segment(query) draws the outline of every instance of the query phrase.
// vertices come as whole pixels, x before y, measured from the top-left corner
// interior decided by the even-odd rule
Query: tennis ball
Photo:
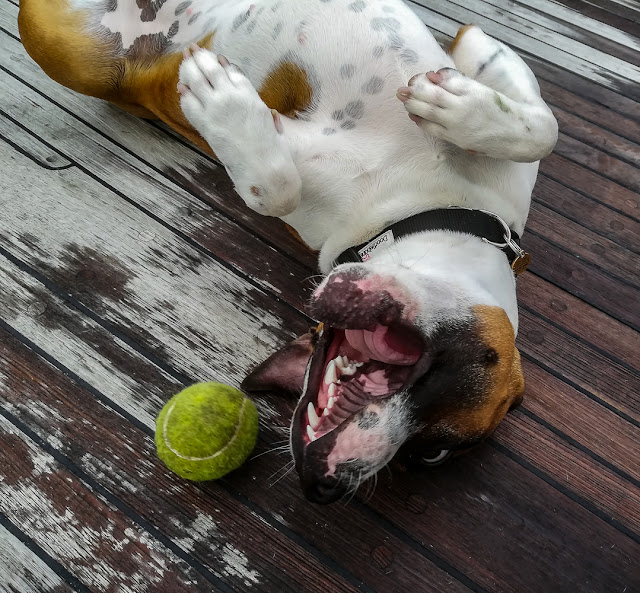
[[[239,390],[224,384],[210,382],[194,384],[174,396],[165,406],[157,418],[155,439],[158,455],[170,470],[184,478],[196,481],[214,480],[239,467],[246,459],[256,444],[258,429],[258,414],[254,403]]]

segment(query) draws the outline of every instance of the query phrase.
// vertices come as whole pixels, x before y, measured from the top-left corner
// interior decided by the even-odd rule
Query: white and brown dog
[[[513,263],[519,266],[524,258],[514,237],[523,232],[540,158],[552,151],[558,133],[555,118],[542,100],[533,74],[516,54],[475,27],[463,27],[446,54],[417,16],[399,0],[21,0],[19,23],[24,47],[51,77],[76,91],[103,98],[138,116],[160,118],[189,139],[218,156],[247,205],[262,214],[282,217],[313,248],[319,250],[320,267],[326,277],[312,296],[311,313],[322,323],[320,330],[298,340],[258,368],[244,383],[248,389],[281,388],[303,392],[292,421],[291,444],[304,492],[314,502],[329,502],[341,496],[352,482],[373,475],[401,449],[435,462],[490,435],[507,411],[521,401],[524,386],[515,339],[518,321]]]

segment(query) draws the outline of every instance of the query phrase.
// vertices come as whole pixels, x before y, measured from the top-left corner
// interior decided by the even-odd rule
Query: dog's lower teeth
[[[336,402],[336,398],[334,397],[330,397],[327,405],[327,409],[331,409],[335,403]]]
[[[328,393],[330,397],[334,397],[337,387],[335,383],[333,383],[329,386]]]

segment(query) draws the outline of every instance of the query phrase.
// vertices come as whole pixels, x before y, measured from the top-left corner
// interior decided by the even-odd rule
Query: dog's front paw
[[[507,119],[510,111],[510,100],[485,86],[467,77],[455,69],[445,68],[438,71],[414,76],[409,82],[409,86],[398,89],[397,97],[403,102],[410,118],[426,133],[444,139],[472,152],[481,151],[483,142],[494,121]],[[500,125],[504,126],[506,122],[500,121]]]
[[[181,107],[188,120],[203,136],[217,153],[226,152],[229,144],[237,144],[238,134],[247,135],[247,122],[251,123],[257,135],[262,131],[254,128],[262,126],[269,127],[273,131],[274,123],[267,107],[262,101],[246,76],[223,56],[219,56],[194,44],[191,48],[193,54],[188,50],[184,50],[184,60],[180,66],[178,90],[181,95]]]
[[[187,119],[203,137],[224,165],[232,179],[239,194],[251,208],[262,214],[282,217],[296,209],[300,200],[301,180],[283,136],[283,129],[279,114],[270,110],[262,100],[246,76],[223,56],[219,56],[194,44],[191,48],[192,53],[185,49],[184,59],[179,72],[178,91],[181,95],[181,107]]]

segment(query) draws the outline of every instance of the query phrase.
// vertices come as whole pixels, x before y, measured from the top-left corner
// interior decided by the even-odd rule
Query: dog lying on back
[[[473,27],[463,27],[446,54],[414,13],[399,0],[165,0],[21,0],[19,23],[22,40],[28,52],[53,79],[79,92],[103,98],[136,115],[161,119],[222,161],[244,203],[261,214],[280,217],[317,251],[324,279],[313,295],[309,311],[322,324],[261,364],[244,382],[248,390],[276,389],[302,393],[291,424],[291,447],[305,496],[318,503],[331,502],[384,466],[399,451],[436,464],[490,435],[508,410],[521,402],[524,385],[515,339],[518,323],[514,272],[526,267],[526,255],[519,247],[540,159],[554,148],[558,127],[529,68],[512,50]]]

